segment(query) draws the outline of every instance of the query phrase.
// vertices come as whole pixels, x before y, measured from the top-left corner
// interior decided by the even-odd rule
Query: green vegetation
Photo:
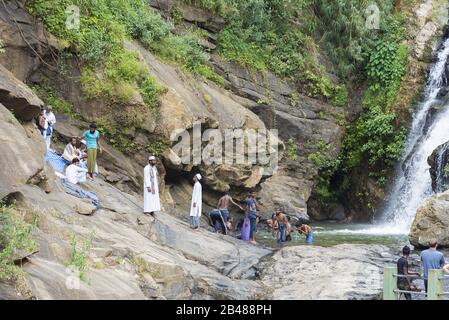
[[[146,150],[148,153],[157,157],[160,157],[167,148],[169,146],[169,142],[163,141],[154,141],[146,146]]]
[[[83,282],[88,282],[87,274],[88,266],[88,262],[89,252],[92,246],[93,234],[91,234],[89,238],[80,245],[78,243],[75,235],[72,236],[70,244],[71,244],[71,255],[70,260],[65,264],[69,267],[71,267],[80,273],[79,274],[80,280],[85,281]]]
[[[293,139],[291,138],[287,141],[286,146],[286,153],[287,159],[292,160],[294,160],[293,161],[297,159],[297,147]]]
[[[53,106],[53,111],[57,113],[69,115],[74,117],[76,116],[73,110],[73,106],[65,100],[58,97],[56,91],[52,86],[49,81],[43,81],[38,85],[31,86],[36,95],[40,97],[44,102],[45,104]]]
[[[13,205],[5,205],[5,203],[0,201],[0,280],[17,280],[23,276],[22,270],[14,262],[18,251],[32,252],[36,249],[37,245],[32,236],[33,230],[35,226],[35,221],[31,224],[25,222]]]
[[[408,51],[407,45],[400,43],[405,36],[403,18],[399,15],[387,17],[379,30],[364,45],[367,64],[365,71],[368,86],[362,99],[363,111],[357,120],[347,126],[347,133],[344,139],[342,149],[336,166],[330,165],[320,169],[320,179],[326,183],[319,183],[316,193],[321,193],[328,197],[334,198],[340,196],[343,191],[348,189],[348,177],[353,169],[365,165],[369,177],[376,179],[377,187],[384,188],[387,181],[386,177],[395,163],[401,158],[406,136],[406,129],[397,126],[397,116],[393,107],[404,75]],[[331,187],[330,182],[334,177],[339,182]],[[364,202],[370,198],[366,196]],[[356,69],[357,63],[352,66]]]

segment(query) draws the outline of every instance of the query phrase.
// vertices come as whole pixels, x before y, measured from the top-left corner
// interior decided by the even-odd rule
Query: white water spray
[[[436,148],[449,140],[449,109],[446,104],[429,126],[426,121],[433,105],[438,102],[437,96],[441,88],[447,85],[445,74],[449,52],[449,39],[446,39],[439,50],[436,63],[432,66],[424,95],[424,99],[413,116],[413,120],[406,144],[402,164],[397,169],[394,184],[380,222],[377,226],[367,229],[358,230],[353,232],[368,234],[408,234],[417,210],[424,200],[432,194],[431,181],[427,159]]]

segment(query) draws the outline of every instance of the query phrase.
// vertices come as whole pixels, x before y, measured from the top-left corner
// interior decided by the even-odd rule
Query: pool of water
[[[407,235],[403,234],[395,234],[377,227],[373,229],[373,225],[361,224],[318,223],[312,223],[312,227],[314,231],[314,245],[327,247],[342,244],[380,244],[392,247],[401,247],[409,243]],[[269,232],[260,230],[257,234],[257,241],[269,247],[278,247],[275,237]],[[304,236],[295,231],[292,234],[292,240],[282,245],[289,246],[306,245]]]

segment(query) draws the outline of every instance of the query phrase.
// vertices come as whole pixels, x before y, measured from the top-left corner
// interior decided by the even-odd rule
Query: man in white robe
[[[200,220],[202,212],[202,187],[200,182],[199,182],[202,178],[202,177],[199,173],[195,175],[193,179],[194,183],[194,189],[193,187],[191,206],[190,212],[191,226],[194,229],[198,229],[200,226]]]
[[[154,217],[154,211],[161,211],[159,192],[158,179],[159,174],[156,165],[157,162],[155,156],[149,156],[149,163],[144,169],[144,214],[149,214]]]

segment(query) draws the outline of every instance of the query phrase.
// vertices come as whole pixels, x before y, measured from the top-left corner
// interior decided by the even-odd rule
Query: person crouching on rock
[[[314,235],[312,229],[309,225],[305,224],[299,224],[297,227],[297,231],[300,233],[305,235],[306,237],[306,244],[311,245],[313,244],[314,239]]]

